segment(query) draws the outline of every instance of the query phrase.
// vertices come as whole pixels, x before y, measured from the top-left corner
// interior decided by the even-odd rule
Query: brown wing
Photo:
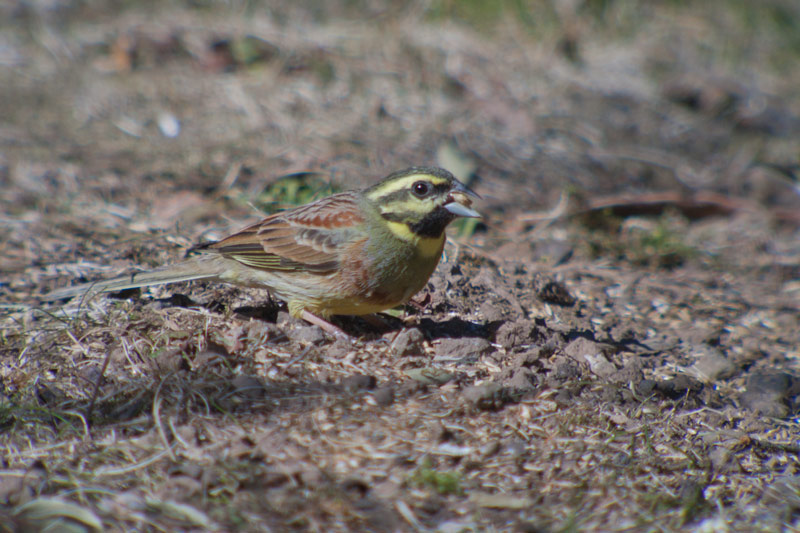
[[[277,213],[222,240],[205,247],[250,267],[267,270],[301,270],[320,273],[333,271],[339,268],[341,245],[354,237],[354,227],[363,222],[363,217],[359,213],[357,193],[343,192],[285,212]]]

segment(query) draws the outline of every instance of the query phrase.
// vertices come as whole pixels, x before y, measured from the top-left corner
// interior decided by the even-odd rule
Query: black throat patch
[[[443,207],[439,206],[420,220],[415,222],[409,221],[401,215],[393,213],[383,213],[381,216],[386,220],[393,222],[405,223],[409,228],[411,232],[420,237],[431,238],[436,238],[440,237],[449,223],[457,217],[455,215]]]

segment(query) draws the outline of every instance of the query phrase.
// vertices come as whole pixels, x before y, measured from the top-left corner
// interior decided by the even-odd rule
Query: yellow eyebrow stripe
[[[373,191],[367,196],[373,201],[397,191],[408,188],[416,181],[423,179],[435,186],[444,184],[449,181],[444,178],[427,174],[421,173],[405,176],[380,186]]]

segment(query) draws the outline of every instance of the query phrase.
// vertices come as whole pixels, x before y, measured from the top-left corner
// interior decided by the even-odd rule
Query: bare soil
[[[0,532],[71,527],[70,531],[773,531],[800,529],[800,78],[800,9],[794,1],[746,2],[345,2],[316,5],[194,2],[10,1],[0,11]],[[375,320],[341,316],[335,322],[359,340],[339,342],[289,314],[265,292],[209,283],[184,283],[61,305],[42,305],[40,295],[59,287],[178,261],[194,243],[222,237],[271,211],[339,189],[365,187],[392,171],[414,165],[442,165],[456,172],[480,194],[481,225],[454,227],[441,265],[415,305]]]

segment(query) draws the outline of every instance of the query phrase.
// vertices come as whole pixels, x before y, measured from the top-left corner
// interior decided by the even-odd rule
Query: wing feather
[[[337,194],[285,212],[277,213],[222,240],[205,248],[256,269],[286,271],[299,270],[321,273],[332,272],[340,266],[340,256],[343,244],[355,238],[354,227],[365,221],[359,212],[358,197],[353,191]]]

